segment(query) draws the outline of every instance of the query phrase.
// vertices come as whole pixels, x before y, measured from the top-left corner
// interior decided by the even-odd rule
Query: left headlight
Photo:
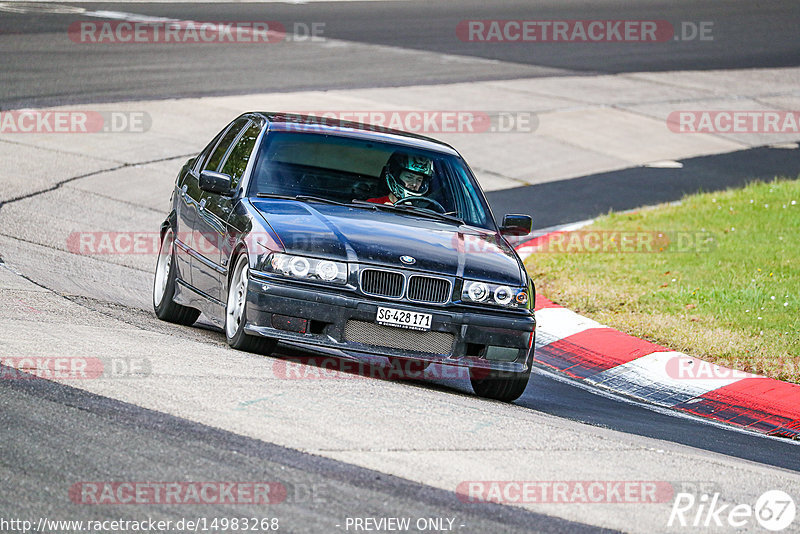
[[[346,284],[348,271],[346,263],[334,261],[280,253],[274,253],[269,256],[264,266],[265,271],[288,277],[304,280],[340,284]]]
[[[495,284],[479,281],[465,280],[462,292],[462,302],[483,303],[500,306],[508,308],[523,308],[527,307],[529,297],[527,288],[515,287],[499,284]]]

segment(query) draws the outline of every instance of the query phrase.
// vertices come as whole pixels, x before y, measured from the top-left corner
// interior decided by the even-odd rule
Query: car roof
[[[420,135],[354,121],[347,121],[331,118],[279,112],[251,112],[243,115],[257,115],[263,117],[269,124],[270,131],[277,131],[324,134],[398,144],[410,147],[439,152],[460,157],[459,153],[450,145],[432,138]]]

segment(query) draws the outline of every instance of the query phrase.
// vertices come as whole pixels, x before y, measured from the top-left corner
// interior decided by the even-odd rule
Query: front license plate
[[[376,321],[378,324],[409,329],[425,331],[430,330],[432,318],[431,314],[420,313],[390,308],[379,307],[377,313]]]

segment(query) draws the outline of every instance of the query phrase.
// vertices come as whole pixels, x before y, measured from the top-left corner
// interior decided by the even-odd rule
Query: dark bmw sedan
[[[505,238],[531,232],[530,216],[508,214],[498,228],[481,189],[466,163],[452,147],[429,138],[362,124],[275,113],[247,113],[234,120],[180,170],[172,197],[171,211],[161,227],[161,245],[156,268],[153,298],[156,315],[166,321],[192,325],[201,312],[223,329],[231,347],[268,354],[282,341],[337,350],[350,357],[365,354],[384,356],[395,362],[415,361],[467,367],[477,395],[511,402],[523,393],[532,369],[535,324],[533,309],[534,289],[520,259]]]

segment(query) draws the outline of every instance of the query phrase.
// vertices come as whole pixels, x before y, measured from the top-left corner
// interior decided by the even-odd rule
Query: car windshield
[[[461,158],[433,151],[427,151],[395,144],[319,133],[271,132],[266,137],[259,154],[248,191],[249,196],[312,197],[332,201],[364,207],[363,201],[383,204],[398,200],[390,189],[384,169],[393,153],[403,155],[402,163],[410,161],[414,164],[430,161],[432,165],[425,168],[430,173],[429,182],[423,191],[411,196],[423,197],[400,203],[409,209],[397,210],[399,215],[406,216],[430,211],[449,215],[451,220],[459,219],[468,225],[495,230],[486,202],[471,173]]]

